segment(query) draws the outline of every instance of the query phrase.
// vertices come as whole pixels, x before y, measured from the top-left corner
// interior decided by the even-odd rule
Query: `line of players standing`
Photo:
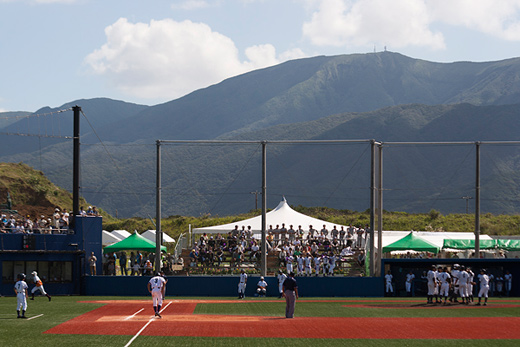
[[[467,305],[474,302],[473,287],[476,285],[475,276],[479,283],[478,303],[475,305],[481,305],[481,299],[484,298],[484,305],[488,304],[487,303],[490,284],[490,279],[487,273],[486,269],[481,269],[479,274],[476,277],[471,268],[454,264],[450,274],[447,267],[440,267],[436,268],[434,264],[427,274],[427,286],[428,290],[427,299],[427,303],[432,304],[442,304],[446,305],[448,300],[452,303],[459,303]],[[458,301],[459,297],[461,301]]]

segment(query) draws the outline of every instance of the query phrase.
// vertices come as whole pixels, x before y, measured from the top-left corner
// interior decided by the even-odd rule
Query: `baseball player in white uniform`
[[[504,277],[506,293],[507,296],[510,296],[510,294],[512,287],[512,273],[511,275],[510,271],[506,270]]]
[[[449,287],[451,275],[447,272],[447,267],[443,268],[439,267],[439,271],[438,278],[440,285],[439,295],[442,302],[442,298],[444,295],[444,304],[448,303],[447,302],[447,299],[449,295]]]
[[[334,253],[332,251],[329,257],[329,266],[328,271],[330,276],[334,276],[334,270],[336,266],[336,257]]]
[[[35,292],[39,290],[41,294],[47,296],[48,300],[51,301],[51,296],[47,293],[46,292],[43,286],[43,284],[36,271],[34,271],[30,274],[33,276],[33,282],[35,283],[35,287],[31,290],[32,297],[31,295],[31,300],[34,300]]]
[[[432,265],[432,268],[428,271],[427,276],[427,284],[428,288],[427,299],[427,303],[433,303],[433,298],[435,294],[435,290],[437,282],[436,275],[436,269],[434,265]]]
[[[240,278],[238,286],[238,295],[239,293],[238,299],[244,299],[247,280],[247,274],[246,274],[244,269],[241,270]]]
[[[475,285],[474,278],[475,274],[473,272],[470,267],[467,267],[466,272],[467,272],[469,276],[467,286],[467,292],[466,290],[467,297],[469,302],[474,302],[473,289],[474,283]]]
[[[304,259],[302,255],[300,255],[296,257],[297,265],[297,275],[303,275],[304,271]]]
[[[311,276],[312,274],[312,258],[309,253],[307,255],[304,260],[305,268],[305,272],[306,276]]]
[[[26,318],[25,313],[27,308],[28,286],[25,280],[26,276],[21,272],[18,276],[18,280],[15,284],[14,289],[17,299],[17,318]],[[21,315],[20,313],[21,310]]]
[[[321,262],[322,260],[321,258],[317,253],[314,258],[315,274],[315,276],[319,276],[322,264]]]
[[[282,298],[283,294],[283,284],[285,280],[287,277],[287,275],[283,273],[284,272],[280,269],[278,274],[277,276],[279,287],[279,298]]]
[[[286,265],[287,271],[288,273],[293,272],[293,268],[294,258],[292,254],[292,248],[289,252],[289,254],[286,258]]]
[[[158,273],[157,272],[156,276],[152,277],[148,283],[148,290],[152,296],[153,300],[153,306],[156,317],[162,318],[160,314],[160,310],[162,305],[165,294],[166,282],[165,278]]]
[[[481,304],[481,299],[482,297],[486,298],[483,300],[485,300],[483,305],[486,306],[487,304],[489,288],[489,277],[486,273],[486,269],[482,269],[478,277],[480,284],[480,289],[478,295],[478,303],[475,305],[480,306]]]
[[[462,300],[462,303],[466,304],[470,304],[469,303],[467,295],[467,287],[469,280],[469,275],[464,266],[461,266],[458,279],[459,279],[459,293]]]
[[[259,281],[257,284],[257,295],[260,296],[266,296],[267,282],[265,281],[263,276],[261,276]]]
[[[407,296],[412,296],[411,287],[412,289],[412,284],[415,278],[415,275],[414,275],[412,270],[410,270],[408,274],[406,276],[405,288],[406,290]]]
[[[450,299],[450,302],[454,302],[458,303],[459,285],[459,276],[460,272],[458,264],[454,264],[451,272],[452,286],[453,289],[452,296]]]
[[[393,295],[393,290],[392,283],[393,277],[390,270],[389,270],[385,276],[385,285],[386,283],[385,293],[386,295],[390,295],[391,292]]]

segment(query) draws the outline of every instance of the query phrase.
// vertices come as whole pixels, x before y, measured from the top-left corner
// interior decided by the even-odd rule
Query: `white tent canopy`
[[[102,245],[105,246],[113,244],[118,242],[122,240],[121,239],[115,235],[108,232],[109,231],[103,230],[102,231]]]
[[[129,235],[130,237],[131,233],[125,230],[114,230],[110,233],[113,235],[117,237],[121,240],[126,239]]]
[[[148,230],[142,234],[140,235],[151,241],[155,242],[156,240],[156,230]],[[165,233],[164,232],[162,233],[163,237],[163,243],[174,243],[175,241],[174,239]]]
[[[315,230],[320,231],[323,227],[324,224],[329,231],[335,226],[339,229],[341,225],[328,222],[308,216],[293,210],[289,205],[284,197],[283,199],[274,210],[266,213],[266,226],[267,230],[271,224],[274,227],[283,223],[288,230],[291,224],[295,230],[301,225],[302,229],[307,232],[311,224]],[[244,225],[247,231],[247,226],[251,226],[251,228],[255,234],[260,234],[262,229],[262,215],[244,220],[227,224],[193,229],[193,233],[198,234],[206,233],[211,234],[221,233],[222,234],[226,234],[231,231],[238,225],[240,231]]]

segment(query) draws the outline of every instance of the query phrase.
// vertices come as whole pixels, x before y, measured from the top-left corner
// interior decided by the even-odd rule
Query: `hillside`
[[[72,195],[64,189],[58,187],[48,180],[42,172],[33,169],[27,165],[22,163],[0,163],[0,203],[4,204],[7,199],[7,192],[9,192],[13,204],[12,209],[17,210],[19,215],[35,217],[42,215],[51,216],[56,207],[61,210],[72,210]],[[82,199],[81,203],[85,206],[86,202]]]

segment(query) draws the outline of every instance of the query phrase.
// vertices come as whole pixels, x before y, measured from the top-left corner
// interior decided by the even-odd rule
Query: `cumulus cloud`
[[[310,39],[312,43],[322,46],[328,45],[335,46],[362,46],[375,43],[388,44],[394,47],[402,47],[410,45],[428,46],[438,50],[445,47],[444,39],[441,33],[433,32],[429,27],[431,20],[426,4],[419,0],[361,0],[357,1],[335,0],[327,0],[319,2],[319,7],[312,15],[311,20],[303,25],[303,35]]]
[[[303,35],[314,44],[320,46],[365,46],[373,44],[382,44],[397,48],[409,46],[423,46],[434,50],[442,49],[446,46],[443,33],[432,28],[439,23],[468,28],[505,40],[520,40],[520,0],[391,0],[307,0],[306,5],[312,14],[310,20],[303,24]]]
[[[461,26],[487,34],[501,39],[515,41],[520,41],[520,0],[504,0],[500,1],[490,0],[428,0],[426,2],[429,10],[432,14],[434,20],[456,26]]]
[[[301,57],[302,52],[297,50],[284,52],[277,58],[274,46],[268,44],[249,47],[244,51],[248,61],[240,61],[238,50],[231,39],[211,29],[208,25],[187,20],[180,23],[169,19],[161,20],[153,20],[149,23],[131,23],[124,17],[105,29],[107,41],[104,45],[87,56],[85,61],[95,73],[103,76],[112,85],[128,94],[144,98],[176,98],[195,90],[221,81],[226,78],[252,70],[276,64],[286,59]]]

